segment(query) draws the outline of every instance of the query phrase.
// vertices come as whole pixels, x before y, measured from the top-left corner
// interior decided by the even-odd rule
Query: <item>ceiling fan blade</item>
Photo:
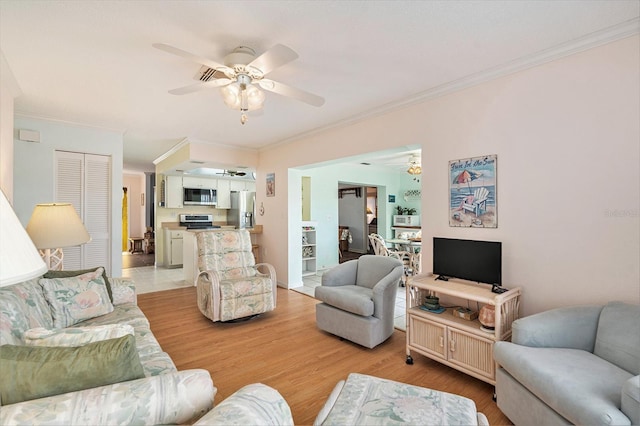
[[[224,78],[213,80],[206,82],[202,82],[175,89],[169,90],[169,93],[175,95],[182,95],[206,89],[211,88],[221,87],[229,84],[233,82],[233,80]]]
[[[298,54],[288,47],[280,44],[277,44],[255,59],[247,66],[258,68],[265,75],[277,68],[298,58]]]
[[[211,60],[191,53],[175,47],[162,43],[154,43],[152,46],[160,50],[191,60],[195,62],[206,66],[210,68],[218,70],[225,73],[225,74],[229,71],[233,72],[232,69],[224,65]]]
[[[313,94],[272,80],[263,79],[258,81],[258,85],[265,90],[270,91],[285,96],[293,98],[314,106],[319,107],[323,105],[325,101],[322,97]]]

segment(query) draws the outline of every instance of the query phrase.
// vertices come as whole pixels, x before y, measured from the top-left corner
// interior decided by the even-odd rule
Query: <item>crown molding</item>
[[[552,47],[524,57],[519,58],[498,66],[493,67],[435,87],[401,100],[388,103],[331,124],[289,137],[274,144],[263,147],[260,151],[287,144],[300,139],[316,135],[329,130],[349,126],[361,121],[379,116],[411,106],[496,79],[566,57],[593,48],[635,35],[640,33],[640,18],[636,17],[630,20]]]
[[[184,138],[176,144],[170,149],[166,152],[154,160],[153,161],[152,163],[157,166],[159,163],[165,160],[174,154],[179,150],[190,143],[188,138]]]
[[[406,100],[391,104],[395,108],[403,107],[423,102],[427,100],[470,87],[531,68],[550,62],[631,36],[640,32],[640,18],[635,18],[609,28],[589,34],[562,44],[541,51],[531,55],[514,60],[436,87],[420,93]]]
[[[117,133],[124,135],[127,131],[123,129],[111,128],[103,126],[82,123],[66,120],[55,118],[49,116],[32,114],[23,112],[16,110],[14,114],[15,118],[32,119],[45,121],[67,125],[74,127],[81,128],[88,128],[97,130],[106,131]]]

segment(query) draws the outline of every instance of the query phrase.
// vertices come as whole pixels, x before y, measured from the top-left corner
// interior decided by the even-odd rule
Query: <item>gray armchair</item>
[[[496,379],[497,405],[514,424],[521,425],[561,424],[618,425],[640,424],[640,306],[626,303],[612,302],[604,306],[577,306],[554,309],[517,320],[513,324],[512,342],[495,342],[494,357],[499,366]]]
[[[394,332],[394,311],[397,288],[403,274],[403,263],[396,258],[368,255],[364,255],[358,259],[343,263],[326,272],[322,277],[322,285],[315,288],[315,297],[323,303],[316,304],[316,319],[318,328],[371,349],[386,340]]]

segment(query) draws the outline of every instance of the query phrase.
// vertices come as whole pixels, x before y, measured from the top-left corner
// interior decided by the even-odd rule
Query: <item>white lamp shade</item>
[[[39,204],[35,207],[26,229],[33,242],[38,249],[53,249],[81,245],[91,240],[90,236],[77,213],[72,205],[68,203],[52,203],[50,204]]]
[[[0,191],[2,194],[0,198],[0,287],[11,285],[36,277],[45,273],[47,269],[46,265],[24,228],[15,214],[4,193]]]

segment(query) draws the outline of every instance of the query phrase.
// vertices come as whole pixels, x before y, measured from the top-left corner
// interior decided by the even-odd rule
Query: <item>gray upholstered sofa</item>
[[[394,330],[394,315],[395,301],[398,285],[403,275],[403,265],[400,260],[385,256],[364,255],[357,259],[340,264],[323,274],[322,285],[315,288],[315,298],[323,302],[316,305],[316,320],[318,328],[366,347],[372,348],[389,338]]]
[[[554,424],[617,425],[640,424],[640,306],[613,301],[605,306],[582,306],[559,308],[519,319],[513,323],[512,342],[495,342],[494,357],[498,365],[496,389],[498,407],[517,425],[549,425]]]

